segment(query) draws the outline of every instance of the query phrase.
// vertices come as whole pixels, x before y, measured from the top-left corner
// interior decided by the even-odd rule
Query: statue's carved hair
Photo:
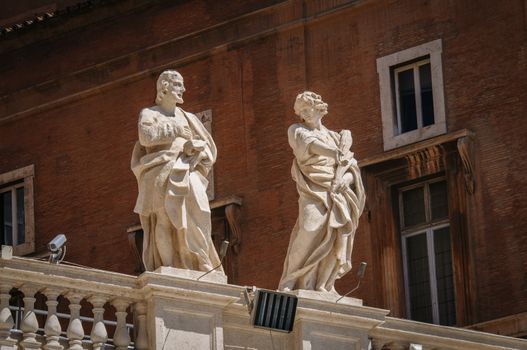
[[[175,70],[166,70],[161,73],[157,81],[156,85],[157,93],[155,102],[158,104],[162,101],[165,95],[167,94],[168,90],[169,83],[178,80],[176,79],[184,80],[181,74]]]
[[[321,96],[313,92],[309,91],[304,91],[304,92],[297,95],[294,105],[294,110],[296,115],[297,115],[302,118],[302,111],[306,108],[313,107],[316,105],[316,101],[322,101],[322,100]]]

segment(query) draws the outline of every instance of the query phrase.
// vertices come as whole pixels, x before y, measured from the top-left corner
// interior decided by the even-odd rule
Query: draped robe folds
[[[187,269],[206,271],[221,264],[211,238],[211,228],[210,209],[206,191],[208,183],[206,177],[216,158],[216,147],[211,136],[196,116],[180,109],[192,133],[192,140],[203,140],[206,148],[201,152],[206,156],[194,165],[191,158],[183,153],[183,146],[186,140],[175,134],[176,118],[162,114],[156,107],[143,109],[140,115],[139,124],[139,140],[135,145],[130,166],[137,179],[139,192],[134,211],[139,214],[144,234],[143,243],[143,260],[146,270],[152,271],[161,266],[169,266]],[[219,271],[223,271],[220,266]]]
[[[335,281],[351,270],[351,256],[355,232],[365,203],[365,193],[357,163],[349,149],[351,142],[351,134],[347,131],[337,133],[324,128],[311,130],[302,124],[293,124],[288,131],[289,143],[293,150],[295,157],[291,171],[299,194],[299,216],[292,232],[279,289],[301,289],[336,292],[334,288]],[[316,140],[330,146],[340,148],[344,153],[338,162],[332,158],[311,153],[309,145]],[[331,186],[338,171],[339,174],[352,173],[354,181],[341,192],[332,191]]]

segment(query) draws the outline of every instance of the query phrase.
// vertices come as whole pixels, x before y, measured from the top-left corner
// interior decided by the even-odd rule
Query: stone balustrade
[[[41,261],[19,258],[8,259],[0,259],[0,350],[29,349],[57,350],[62,349],[197,349],[342,349],[379,350],[510,349],[527,349],[527,340],[505,337],[463,329],[439,326],[388,317],[386,310],[362,306],[361,300],[345,298],[337,304],[332,298],[324,298],[314,293],[300,292],[293,333],[284,333],[257,328],[250,324],[249,315],[241,297],[244,287],[226,284],[220,275],[212,273],[197,281],[202,273],[163,267],[159,272],[146,272],[137,277],[99,270],[63,265],[54,265]]]
[[[460,328],[441,326],[401,319],[386,317],[383,323],[377,327],[371,330],[369,334],[372,339],[372,350],[402,349],[417,350],[441,350],[445,349],[454,350],[479,350],[502,349],[527,349],[527,340],[496,335],[489,333],[478,332]]]
[[[0,260],[0,349],[39,349],[54,350],[67,349],[76,350],[90,348],[96,350],[112,345],[116,349],[127,349],[132,345],[131,330],[140,341],[134,347],[138,349],[149,349],[144,340],[146,336],[146,329],[144,325],[144,297],[139,290],[136,277],[91,269],[62,265],[53,265],[46,262],[28,259],[15,258],[8,260]],[[143,320],[142,324],[134,329],[127,324],[127,317],[131,319],[135,316],[139,320]],[[105,309],[111,313],[114,309],[116,321],[104,320]],[[13,306],[10,300],[21,300],[20,307]],[[37,300],[45,300],[39,307],[35,307]],[[59,299],[64,309],[58,313]],[[89,311],[85,311],[85,305],[89,306]],[[109,327],[113,332],[109,337]]]

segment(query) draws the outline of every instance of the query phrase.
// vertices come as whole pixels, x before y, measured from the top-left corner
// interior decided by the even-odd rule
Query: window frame
[[[6,186],[0,186],[0,196],[5,193],[11,193],[11,216],[12,220],[11,224],[12,236],[11,240],[13,244],[13,246],[18,245],[18,206],[17,190],[24,187],[24,182],[17,182],[13,184]],[[24,218],[24,232],[25,230],[25,216]],[[25,215],[25,206],[24,208],[24,217]]]
[[[476,135],[466,128],[453,132],[364,159],[358,162],[362,172],[362,177],[369,194],[366,205],[367,215],[360,229],[371,234],[374,255],[373,274],[378,277],[379,288],[375,291],[383,308],[391,310],[392,317],[407,318],[406,312],[399,223],[397,190],[402,186],[445,175],[448,191],[448,214],[450,223],[454,292],[456,304],[456,326],[460,327],[472,324],[477,320],[477,299],[476,272],[473,257],[473,250],[470,238],[474,229],[470,215],[470,205],[475,199],[473,192],[475,184],[473,178],[475,160],[473,150],[473,145]]]
[[[445,176],[441,176],[411,185],[398,188],[399,217],[400,221],[401,250],[403,267],[403,275],[405,290],[405,297],[407,317],[412,319],[410,296],[408,263],[407,258],[407,238],[422,234],[426,235],[427,252],[431,294],[432,319],[434,324],[440,324],[439,313],[439,305],[437,289],[437,280],[435,254],[434,231],[448,227],[450,237],[450,221],[449,217],[433,220],[432,215],[431,202],[430,185],[437,182],[446,181]],[[424,199],[425,219],[424,223],[407,227],[404,223],[404,215],[403,192],[422,187],[424,192]],[[451,249],[452,254],[452,242],[450,242]],[[447,197],[448,195],[448,183],[447,185]]]
[[[385,151],[389,150],[436,136],[447,133],[444,98],[441,53],[442,55],[442,43],[441,38],[433,41],[378,58],[376,62],[379,79],[382,124],[383,128],[383,146]],[[400,120],[397,106],[396,93],[398,94],[398,90],[395,86],[395,80],[391,73],[402,66],[411,65],[417,63],[414,61],[427,57],[430,61],[434,115],[434,124],[412,130],[404,133],[400,133]],[[420,113],[420,105],[415,107]],[[418,125],[422,125],[422,121],[418,119]],[[416,78],[414,74],[414,83]]]
[[[396,111],[397,119],[397,127],[399,132],[402,127],[401,102],[400,99],[399,78],[398,73],[412,69],[414,86],[415,97],[415,101],[417,124],[417,129],[423,128],[423,120],[422,105],[421,88],[420,75],[419,68],[424,65],[431,64],[428,57],[421,60],[398,67],[393,68],[393,72],[394,86]],[[399,134],[403,134],[400,131]]]
[[[34,200],[33,196],[34,188],[33,184],[34,176],[34,165],[31,165],[11,171],[0,174],[0,188],[2,193],[17,188],[24,187],[24,208],[25,230],[25,242],[21,244],[13,245],[13,254],[19,256],[27,255],[33,253],[35,250],[34,215]],[[13,221],[16,221],[16,209],[13,207],[12,212],[15,216]]]

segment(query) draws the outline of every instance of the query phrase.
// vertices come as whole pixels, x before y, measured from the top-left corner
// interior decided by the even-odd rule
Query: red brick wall
[[[475,267],[479,322],[527,310],[527,225],[526,154],[527,127],[521,121],[527,110],[527,72],[526,11],[522,0],[506,2],[382,1],[352,1],[233,2],[221,7],[215,1],[167,2],[135,10],[108,4],[120,16],[96,23],[97,13],[110,10],[106,7],[9,37],[0,42],[0,173],[35,163],[35,208],[37,249],[41,249],[59,231],[68,234],[68,260],[85,265],[133,274],[133,266],[125,229],[139,221],[132,211],[136,195],[136,182],[128,166],[136,136],[137,111],[153,103],[155,77],[165,67],[178,68],[186,80],[185,109],[194,112],[213,109],[213,135],[220,153],[215,168],[215,190],[218,198],[234,194],[243,197],[242,218],[243,241],[238,262],[238,283],[269,288],[277,287],[290,234],[297,215],[297,193],[289,174],[293,155],[287,143],[286,128],[296,121],[292,108],[295,95],[306,88],[320,93],[328,104],[330,112],[323,122],[332,129],[351,128],[358,159],[382,154],[382,131],[376,58],[439,38],[443,40],[443,69],[448,131],[468,128],[476,133],[476,194],[468,196],[471,257]],[[366,305],[384,307],[371,269],[356,296],[364,299]],[[370,239],[359,228],[353,258],[356,267],[361,260],[375,265]],[[340,293],[351,289],[356,280],[352,272],[336,284]],[[61,25],[70,30],[46,40],[36,40],[36,36],[58,31]],[[21,38],[32,43],[15,50],[5,49]],[[92,24],[85,26],[76,23],[82,18]]]

